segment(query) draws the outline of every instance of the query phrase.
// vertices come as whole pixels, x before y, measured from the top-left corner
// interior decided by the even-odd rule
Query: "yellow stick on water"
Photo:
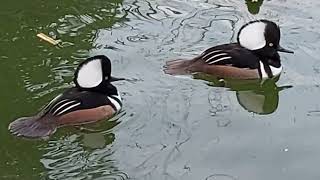
[[[39,33],[38,35],[37,33],[37,37],[38,37],[54,45],[60,44],[59,43],[59,41],[55,40],[52,38],[48,36],[43,33]]]

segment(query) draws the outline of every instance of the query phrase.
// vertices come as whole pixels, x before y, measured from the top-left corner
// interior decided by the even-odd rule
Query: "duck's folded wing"
[[[218,46],[211,48],[208,49],[201,54],[198,58],[205,62],[206,64],[211,65],[223,65],[235,67],[240,68],[257,69],[259,66],[259,61],[258,57],[248,50],[235,43],[231,44],[227,44]]]
[[[50,114],[53,116],[61,116],[68,113],[76,111],[81,110],[96,108],[102,106],[109,105],[116,109],[117,111],[117,107],[113,104],[115,104],[114,99],[118,100],[115,98],[111,98],[105,94],[95,92],[87,91],[82,91],[77,88],[72,88],[64,92],[60,97],[56,98],[45,107],[42,113],[43,114]],[[121,103],[121,99],[116,102]]]
[[[50,135],[54,133],[57,127],[66,125],[77,124],[82,124],[97,121],[106,118],[110,117],[121,108],[121,102],[120,97],[116,96],[108,96],[104,94],[91,92],[87,91],[81,91],[76,88],[71,88],[62,94],[53,99],[48,105],[44,107],[42,111],[35,116],[18,118],[10,124],[8,128],[10,132],[18,136],[22,136],[32,138],[36,138],[45,137]]]

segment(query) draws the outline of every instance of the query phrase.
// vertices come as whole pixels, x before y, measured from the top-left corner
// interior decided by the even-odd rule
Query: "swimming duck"
[[[280,41],[280,28],[274,22],[267,20],[256,20],[248,23],[241,27],[238,33],[236,43],[225,44],[212,47],[206,50],[198,56],[192,59],[180,59],[171,61],[167,61],[164,67],[164,73],[172,75],[180,75],[196,73],[203,73],[213,75],[220,78],[241,79],[264,79],[278,77],[282,71],[282,66],[278,52],[293,53],[293,51],[282,48],[279,43]]]
[[[61,94],[56,97],[42,109],[39,113],[34,116],[26,117],[21,117],[9,124],[9,128],[10,132],[18,136],[33,138],[47,137],[54,133],[58,127],[70,125],[77,125],[95,122],[104,119],[112,117],[121,110],[122,102],[120,95],[115,86],[111,84],[111,82],[125,79],[119,78],[111,77],[111,63],[108,57],[101,55],[97,56],[91,57],[80,63],[75,72],[74,77],[74,82],[75,86],[67,89]]]

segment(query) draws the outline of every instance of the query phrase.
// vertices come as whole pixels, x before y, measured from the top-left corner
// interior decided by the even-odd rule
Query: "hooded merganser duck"
[[[74,79],[75,86],[67,89],[61,94],[56,97],[37,114],[37,115],[29,117],[21,117],[9,124],[9,129],[14,135],[33,138],[46,137],[54,133],[58,127],[69,125],[77,125],[89,123],[112,117],[119,112],[122,106],[122,101],[119,93],[116,87],[111,84],[111,82],[125,79],[119,78],[111,77],[111,63],[108,57],[103,55],[99,55],[86,59],[84,62],[80,63],[75,72]]]
[[[216,76],[220,78],[241,79],[264,79],[276,77],[281,74],[282,68],[278,52],[294,53],[291,51],[283,48],[279,45],[280,39],[280,29],[275,23],[267,20],[256,20],[248,23],[241,27],[237,37],[237,43],[224,44],[209,48],[200,55],[190,60],[181,59],[179,60],[167,61],[165,66],[164,73],[172,75],[181,75],[193,73],[204,73]]]

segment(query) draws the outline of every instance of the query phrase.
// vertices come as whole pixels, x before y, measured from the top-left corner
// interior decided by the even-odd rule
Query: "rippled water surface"
[[[300,1],[296,0],[261,0],[257,2],[233,0],[155,0],[151,1],[135,0],[118,0],[100,1],[96,0],[50,1],[31,0],[24,1],[13,0],[1,2],[0,10],[0,48],[1,116],[0,132],[1,144],[0,179],[115,179],[218,180],[279,179],[284,180],[319,179],[320,123],[320,60],[318,54],[320,50],[320,2],[311,0]],[[113,119],[83,127],[67,127],[59,129],[51,138],[42,140],[30,140],[13,137],[7,130],[8,124],[16,118],[34,113],[65,88],[71,86],[72,77],[74,68],[85,58],[97,54],[106,54],[112,59],[113,74],[131,80],[115,83],[121,92],[124,99],[123,112]],[[277,83],[270,81],[261,86],[231,82],[220,82],[202,74],[193,78],[174,77],[164,74],[162,68],[166,60],[197,55],[210,46],[235,41],[238,29],[246,22],[262,18],[269,19],[279,24],[282,32],[281,44],[295,51],[295,55],[281,54],[284,72]],[[61,41],[60,46],[56,47],[35,36],[41,32]],[[230,88],[217,87],[224,85]]]

